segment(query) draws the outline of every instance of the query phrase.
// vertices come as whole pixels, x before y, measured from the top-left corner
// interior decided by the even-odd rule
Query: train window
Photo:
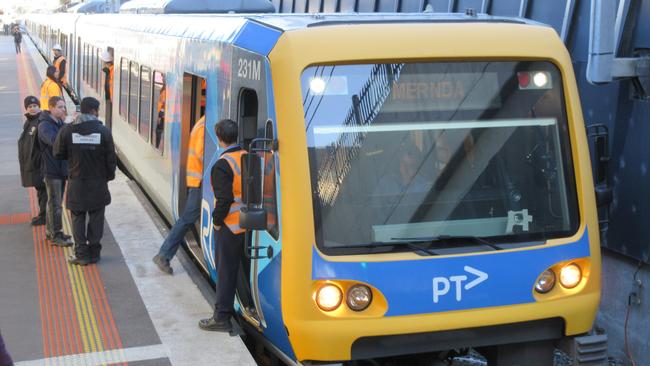
[[[84,82],[85,81],[87,80],[87,66],[88,68],[87,61],[87,44],[84,43],[83,46],[83,68],[83,74],[82,78]]]
[[[89,84],[92,89],[95,89],[96,85],[96,81],[95,76],[97,72],[97,70],[95,58],[95,48],[94,46],[90,46],[89,51],[89,59],[90,69],[89,80]]]
[[[98,94],[100,93],[101,81],[102,68],[101,55],[101,48],[97,47],[95,54],[95,63],[97,72],[95,74],[95,89]]]
[[[139,114],[138,105],[138,100],[139,72],[139,67],[138,63],[132,61],[130,64],[129,91],[128,118],[128,123],[137,129],[138,112]]]
[[[263,192],[263,205],[267,215],[267,230],[272,237],[276,240],[279,238],[279,228],[277,216],[277,205],[275,167],[275,153],[273,150],[264,153],[264,169]],[[265,131],[265,138],[273,140],[274,138],[273,123],[270,119],[266,124]]]
[[[153,108],[153,121],[155,121],[155,128],[152,129],[151,134],[151,144],[162,153],[164,150],[165,109],[166,103],[166,86],[164,76],[165,75],[155,70],[153,81],[153,99],[151,105]]]
[[[140,134],[147,142],[150,134],[151,110],[151,72],[150,67],[142,66],[140,73],[140,105],[139,128]]]
[[[120,93],[119,108],[120,114],[125,120],[127,117],[127,111],[129,87],[128,83],[129,67],[129,61],[123,57],[120,62]]]

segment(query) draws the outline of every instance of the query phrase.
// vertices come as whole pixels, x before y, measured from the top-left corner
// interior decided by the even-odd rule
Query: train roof
[[[343,25],[410,23],[505,23],[547,26],[541,23],[522,18],[501,17],[478,14],[473,16],[457,13],[354,13],[350,14],[334,13],[318,14],[101,14],[80,16],[80,21],[90,25],[96,25],[119,28],[150,33],[162,34],[192,38],[203,38],[207,40],[221,40],[219,28],[239,28],[248,20],[261,24],[282,32],[313,27]]]

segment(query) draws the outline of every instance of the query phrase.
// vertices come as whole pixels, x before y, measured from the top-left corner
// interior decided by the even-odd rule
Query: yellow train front
[[[279,171],[279,214],[282,245],[281,278],[281,313],[291,350],[297,360],[308,364],[426,353],[469,347],[484,347],[493,363],[506,364],[515,354],[519,363],[541,350],[547,357],[527,364],[549,364],[553,341],[590,331],[600,298],[600,261],[598,227],[587,144],[573,69],[565,47],[551,28],[514,20],[462,17],[414,21],[383,19],[365,22],[350,17],[325,21],[283,33],[268,56],[276,109]]]

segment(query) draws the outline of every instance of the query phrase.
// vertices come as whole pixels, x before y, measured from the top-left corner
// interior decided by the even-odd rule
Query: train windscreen
[[[579,224],[576,190],[561,74],[551,62],[445,62],[311,66],[304,70],[301,78],[303,107],[307,138],[317,243],[319,249],[330,255],[416,250],[420,248],[456,248],[469,241],[500,249],[522,242],[539,242],[575,233]]]

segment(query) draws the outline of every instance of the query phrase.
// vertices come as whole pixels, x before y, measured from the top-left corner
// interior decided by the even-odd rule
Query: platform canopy
[[[213,13],[271,13],[275,12],[275,6],[268,0],[132,0],[123,4],[120,9],[120,13],[143,13],[174,14],[190,14]]]

